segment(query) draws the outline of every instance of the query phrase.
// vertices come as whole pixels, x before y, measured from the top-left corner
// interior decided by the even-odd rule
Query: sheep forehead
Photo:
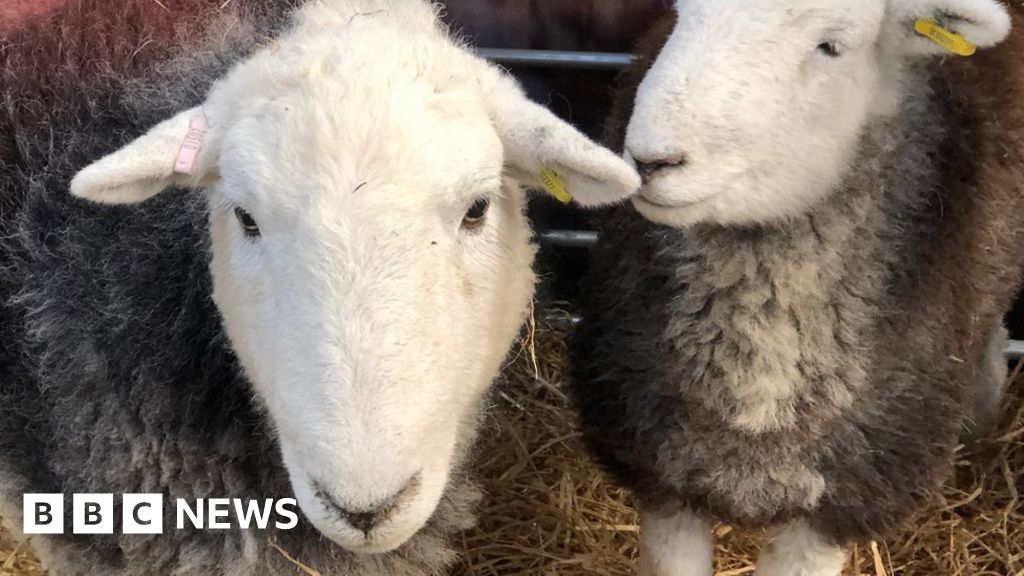
[[[421,0],[315,0],[304,5],[295,15],[296,33],[305,34],[312,30],[342,30],[352,25],[357,19],[381,16],[389,26],[413,30],[435,29],[437,24],[437,8],[434,4]]]
[[[706,34],[708,40],[721,39],[724,35],[739,41],[746,39],[761,42],[767,37],[774,37],[780,42],[802,39],[802,34],[816,35],[824,32],[843,31],[841,27],[860,28],[876,28],[885,10],[884,0],[860,0],[856,2],[845,0],[681,0],[677,6],[681,14],[680,25],[683,29]]]
[[[273,45],[238,69],[219,86],[214,101],[229,128],[221,162],[235,184],[225,191],[239,202],[273,202],[281,207],[307,205],[311,202],[400,204],[412,208],[426,204],[457,204],[499,180],[504,155],[475,78],[466,70],[470,57],[441,35],[428,34],[421,38],[394,38],[391,27],[374,25],[341,41],[337,36],[312,34],[276,50]],[[392,194],[333,194],[355,188],[373,190],[388,188]],[[251,197],[263,190],[274,191],[262,200]],[[401,50],[381,49],[397,41]],[[310,198],[318,194],[331,194],[325,199]]]
[[[748,19],[767,17],[774,22],[786,22],[797,21],[804,17],[822,14],[846,14],[852,16],[864,15],[870,17],[877,13],[877,8],[885,6],[885,0],[865,0],[854,2],[847,0],[680,0],[677,5],[677,10],[684,12],[696,8],[705,17],[715,16],[727,19],[739,18]]]
[[[767,101],[773,103],[781,110],[803,110],[799,102],[809,103],[821,98],[827,105],[842,102],[829,93],[853,77],[872,76],[878,67],[869,48],[880,40],[886,14],[886,0],[866,0],[855,2],[840,0],[681,0],[678,5],[679,17],[677,27],[646,81],[647,89],[670,101],[679,100],[685,92],[687,107],[709,113],[709,118],[738,118],[735,113],[721,111]],[[819,45],[832,42],[843,52],[857,50],[854,58],[845,58],[836,66],[818,65]],[[748,110],[743,117],[751,123],[744,130],[756,127],[778,126],[785,117],[761,114]]]
[[[467,94],[435,94],[428,85],[409,83],[399,90],[352,90],[330,81],[322,81],[255,107],[236,122],[227,135],[221,162],[226,184],[225,193],[239,204],[294,213],[309,209],[337,208],[350,214],[361,208],[434,211],[457,206],[476,196],[500,187],[504,152],[494,129],[479,99]]]
[[[256,59],[263,59],[254,68],[278,83],[299,83],[327,75],[341,76],[351,74],[361,78],[380,78],[384,84],[396,77],[412,75],[435,80],[465,80],[467,76],[462,69],[469,67],[469,54],[459,45],[452,41],[438,23],[433,5],[417,0],[340,0],[312,2],[297,13],[294,26],[276,41],[270,44]]]

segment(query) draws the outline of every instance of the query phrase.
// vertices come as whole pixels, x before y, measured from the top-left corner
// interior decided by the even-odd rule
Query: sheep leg
[[[687,510],[679,512],[646,512],[642,514],[641,525],[641,550],[639,572],[640,576],[711,576],[713,572],[713,562],[714,544],[711,524]]]
[[[778,532],[768,548],[762,552],[757,564],[757,576],[840,576],[848,556],[844,548],[815,531],[804,522],[795,522],[784,527]]]

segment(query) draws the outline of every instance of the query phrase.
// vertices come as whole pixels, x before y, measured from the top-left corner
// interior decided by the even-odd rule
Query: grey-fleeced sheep
[[[287,2],[186,2],[172,10],[155,3],[75,3],[37,28],[22,31],[1,51],[4,106],[0,114],[0,517],[16,532],[21,526],[23,493],[64,492],[68,533],[73,493],[113,493],[117,506],[113,535],[36,535],[32,543],[52,575],[254,575],[298,572],[286,554],[323,574],[355,576],[444,575],[455,556],[450,536],[472,524],[477,489],[461,469],[476,428],[482,398],[519,331],[533,292],[532,251],[520,182],[534,183],[543,169],[555,170],[583,203],[603,203],[635,193],[640,178],[625,163],[524,97],[516,83],[451,40],[436,19],[437,6],[418,0],[327,0],[307,2],[290,18]],[[236,498],[255,501],[296,498],[299,526],[276,514],[266,529],[240,529],[232,513],[229,530],[178,528],[176,499]],[[121,494],[160,493],[164,500],[163,534],[121,534]]]
[[[632,157],[646,182],[633,207],[616,210],[600,219],[602,239],[584,286],[583,321],[574,342],[574,389],[588,442],[608,471],[636,492],[643,509],[642,569],[651,576],[710,576],[713,521],[780,530],[758,564],[758,576],[836,576],[845,564],[844,544],[876,538],[902,523],[948,477],[958,437],[991,420],[1006,373],[997,356],[1006,340],[1000,322],[1019,285],[1024,264],[1024,233],[1019,216],[1024,205],[1024,77],[1019,64],[1024,45],[1020,36],[964,61],[938,57],[948,51],[916,31],[962,35],[953,49],[1001,44],[1011,24],[1004,7],[993,0],[869,1],[679,0],[676,15],[652,32],[637,68],[626,78],[608,141]]]

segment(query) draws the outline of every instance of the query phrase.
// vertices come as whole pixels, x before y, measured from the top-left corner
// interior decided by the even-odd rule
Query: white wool
[[[666,514],[662,512],[646,512],[642,514],[641,548],[640,565],[638,570],[639,576],[713,576],[714,541],[713,526],[710,522],[697,516],[688,510]]]
[[[794,522],[780,529],[769,546],[757,560],[757,576],[841,576],[847,557],[844,547],[828,541],[803,522]]]

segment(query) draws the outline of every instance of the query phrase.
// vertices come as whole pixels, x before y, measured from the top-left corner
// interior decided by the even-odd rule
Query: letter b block
[[[73,494],[73,534],[112,534],[114,529],[114,515],[113,494]]]
[[[63,494],[25,494],[23,498],[23,533],[28,534],[62,534],[64,518],[63,509]]]

